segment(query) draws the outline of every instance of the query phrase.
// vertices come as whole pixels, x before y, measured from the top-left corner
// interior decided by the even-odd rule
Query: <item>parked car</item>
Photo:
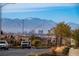
[[[31,48],[31,42],[27,41],[21,41],[21,48]]]
[[[3,49],[8,50],[9,46],[7,41],[5,40],[0,40],[0,49]]]

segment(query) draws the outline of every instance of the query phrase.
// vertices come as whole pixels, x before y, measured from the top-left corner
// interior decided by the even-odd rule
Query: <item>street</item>
[[[32,55],[36,54],[34,55],[41,53],[45,53],[49,50],[47,49],[34,49],[36,48],[32,49],[29,49],[25,48],[27,49],[23,49],[17,48],[19,49],[14,49],[10,48],[9,50],[0,50],[0,56],[25,56]]]

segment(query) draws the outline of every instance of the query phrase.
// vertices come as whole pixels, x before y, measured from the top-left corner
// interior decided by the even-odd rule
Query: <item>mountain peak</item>
[[[43,32],[48,32],[49,29],[55,25],[55,22],[53,21],[43,19],[30,17],[28,18],[23,19],[24,21],[24,31],[30,31],[34,29],[36,30],[40,30],[41,29],[45,31]],[[3,29],[4,31],[13,32],[18,32],[16,31],[21,32],[23,27],[22,26],[23,22],[22,24],[22,19],[16,19],[18,18],[11,20],[13,19],[4,18],[3,21]],[[7,19],[7,20],[6,21],[6,19]]]

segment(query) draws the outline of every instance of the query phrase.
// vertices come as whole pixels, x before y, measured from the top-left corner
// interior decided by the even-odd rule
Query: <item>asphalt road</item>
[[[17,49],[11,49],[11,48],[8,50],[0,50],[0,56],[25,56],[32,55],[36,55],[40,53],[41,55],[41,53],[45,53],[48,52],[48,49],[32,49],[34,48],[30,49],[19,49],[21,48]]]

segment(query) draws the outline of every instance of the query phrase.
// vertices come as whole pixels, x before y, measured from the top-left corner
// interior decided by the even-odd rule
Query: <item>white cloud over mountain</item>
[[[75,4],[67,4],[69,3],[63,4],[64,3],[60,4],[56,3],[58,4],[54,3],[18,3],[14,4],[9,4],[2,8],[4,9],[2,10],[4,14],[6,11],[7,13],[12,12],[29,12],[36,11],[40,11],[45,10],[42,8],[51,7],[64,6],[75,6]]]

